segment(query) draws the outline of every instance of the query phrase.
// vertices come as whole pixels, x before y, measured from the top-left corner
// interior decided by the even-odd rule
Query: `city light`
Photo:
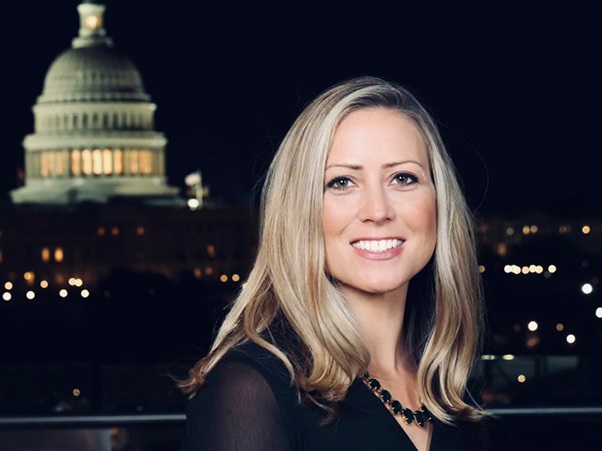
[[[59,296],[63,298],[66,298],[68,294],[68,291],[65,289],[61,289],[59,292]]]
[[[44,280],[40,281],[40,287],[44,289],[48,287],[49,285],[48,281]]]
[[[556,330],[559,332],[563,331],[564,329],[564,325],[562,323],[558,323],[556,326]]]
[[[597,308],[595,313],[596,317],[601,318],[602,318],[602,307],[599,307]]]
[[[502,356],[502,358],[503,360],[510,361],[515,359],[515,356],[512,354],[506,354]]]
[[[240,280],[240,276],[237,274],[233,274],[232,277],[232,281],[234,282],[238,282]]]
[[[30,271],[26,272],[25,272],[23,276],[26,281],[29,282],[33,280],[34,278],[34,273]]]
[[[4,288],[7,290],[11,290],[13,288],[13,284],[9,281],[8,281],[4,284]]]
[[[478,270],[479,268],[479,273],[481,273],[485,272],[486,269],[484,265],[479,265]]]
[[[62,262],[64,258],[64,253],[62,248],[61,247],[57,247],[55,250],[54,254],[54,258],[56,262]]]
[[[530,321],[527,326],[530,331],[536,331],[538,328],[538,323],[535,321]]]
[[[12,297],[11,293],[7,292],[4,292],[2,296],[3,300],[5,301],[9,301],[13,298]]]
[[[187,200],[187,204],[190,209],[194,211],[194,210],[198,209],[200,205],[200,201],[198,199],[194,198],[191,198]]]
[[[571,334],[568,334],[566,338],[567,343],[572,344],[574,344],[576,340],[576,339],[575,335]]]
[[[522,232],[524,235],[528,235],[530,232],[530,227],[526,225],[524,227],[523,225]]]
[[[554,265],[549,265],[548,268],[548,272],[552,274],[556,272],[557,271],[557,267]]]
[[[83,280],[79,278],[76,278],[74,281],[74,285],[77,287],[81,287],[83,284]]]
[[[70,279],[69,277],[68,283],[70,286],[74,286],[75,284],[75,278],[71,277]]]
[[[228,276],[224,274],[223,273],[220,277],[220,281],[223,282],[227,282],[228,280]]]
[[[581,230],[583,234],[589,234],[591,230],[590,226],[586,225],[584,225]]]
[[[522,273],[525,274],[525,275],[529,273],[529,267],[527,266],[523,266],[522,269]]]
[[[490,355],[484,354],[486,355],[482,355],[481,358],[483,360],[495,360],[496,358],[496,356],[494,355]]]
[[[586,283],[582,285],[581,290],[583,293],[587,295],[592,293],[593,291],[593,287],[591,284],[587,283]]]
[[[81,297],[84,298],[88,298],[90,294],[89,290],[85,289],[84,288],[81,292]]]
[[[538,227],[535,225],[531,225],[530,230],[531,234],[532,232],[533,234],[538,232]]]
[[[512,236],[514,233],[514,229],[512,227],[508,227],[506,230],[506,234],[509,236]]]
[[[74,388],[72,392],[73,396],[77,397],[80,396],[81,393],[79,389],[78,388]]]
[[[27,299],[31,300],[35,298],[35,292],[31,291],[27,291],[26,296]]]
[[[519,383],[524,383],[526,381],[526,377],[522,374],[518,376],[517,379]]]

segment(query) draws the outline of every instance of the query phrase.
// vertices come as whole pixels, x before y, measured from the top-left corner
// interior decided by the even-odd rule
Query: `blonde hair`
[[[229,350],[247,340],[253,341],[271,352],[282,361],[290,373],[292,381],[307,399],[326,409],[331,420],[334,416],[336,403],[344,398],[351,383],[366,370],[370,359],[357,323],[347,304],[326,272],[322,225],[322,206],[325,165],[335,130],[344,117],[361,108],[388,108],[399,112],[413,121],[423,135],[428,150],[437,200],[437,244],[433,258],[424,270],[410,282],[404,325],[405,346],[416,363],[420,398],[438,419],[450,425],[459,419],[478,420],[483,414],[482,410],[465,403],[466,384],[481,343],[480,279],[478,273],[471,219],[452,164],[430,115],[410,93],[398,85],[374,77],[362,77],[343,82],[327,90],[306,107],[284,138],[269,169],[263,191],[258,255],[247,280],[222,324],[208,355],[194,366],[182,387],[191,396],[203,385],[206,375]],[[275,338],[272,334],[283,322],[293,334],[295,343],[290,347],[283,336]]]

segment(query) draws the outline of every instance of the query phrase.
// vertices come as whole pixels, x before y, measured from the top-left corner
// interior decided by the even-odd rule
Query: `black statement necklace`
[[[415,411],[408,408],[404,408],[398,400],[392,398],[392,396],[390,392],[382,387],[379,381],[367,372],[360,379],[373,391],[375,392],[382,401],[394,415],[401,415],[404,422],[409,425],[415,420],[418,427],[423,427],[425,423],[433,419],[432,414],[423,403],[420,409]]]

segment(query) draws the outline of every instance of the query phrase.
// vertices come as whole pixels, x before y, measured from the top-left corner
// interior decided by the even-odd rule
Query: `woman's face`
[[[339,283],[343,295],[401,293],[407,290],[408,283],[427,263],[434,252],[436,237],[436,192],[430,176],[428,153],[419,130],[411,121],[397,111],[382,108],[356,110],[343,119],[335,133],[326,166],[323,208],[323,223],[327,270]]]

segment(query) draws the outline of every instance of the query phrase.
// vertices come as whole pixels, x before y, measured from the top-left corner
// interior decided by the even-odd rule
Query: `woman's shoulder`
[[[278,386],[283,385],[289,387],[291,386],[291,377],[289,373],[281,360],[268,350],[253,342],[248,341],[238,345],[227,352],[214,368],[207,376],[207,383],[216,377],[223,376],[224,374],[237,373],[243,368],[247,368],[249,371],[243,371],[240,377],[244,376],[253,371],[265,379],[270,386]]]
[[[244,343],[232,349],[209,371],[203,385],[189,402],[187,408],[187,435],[182,449],[189,450],[205,449],[226,450],[237,449],[244,442],[249,450],[278,449],[288,449],[289,438],[297,436],[295,397],[288,373],[282,363],[268,351],[253,343]]]

